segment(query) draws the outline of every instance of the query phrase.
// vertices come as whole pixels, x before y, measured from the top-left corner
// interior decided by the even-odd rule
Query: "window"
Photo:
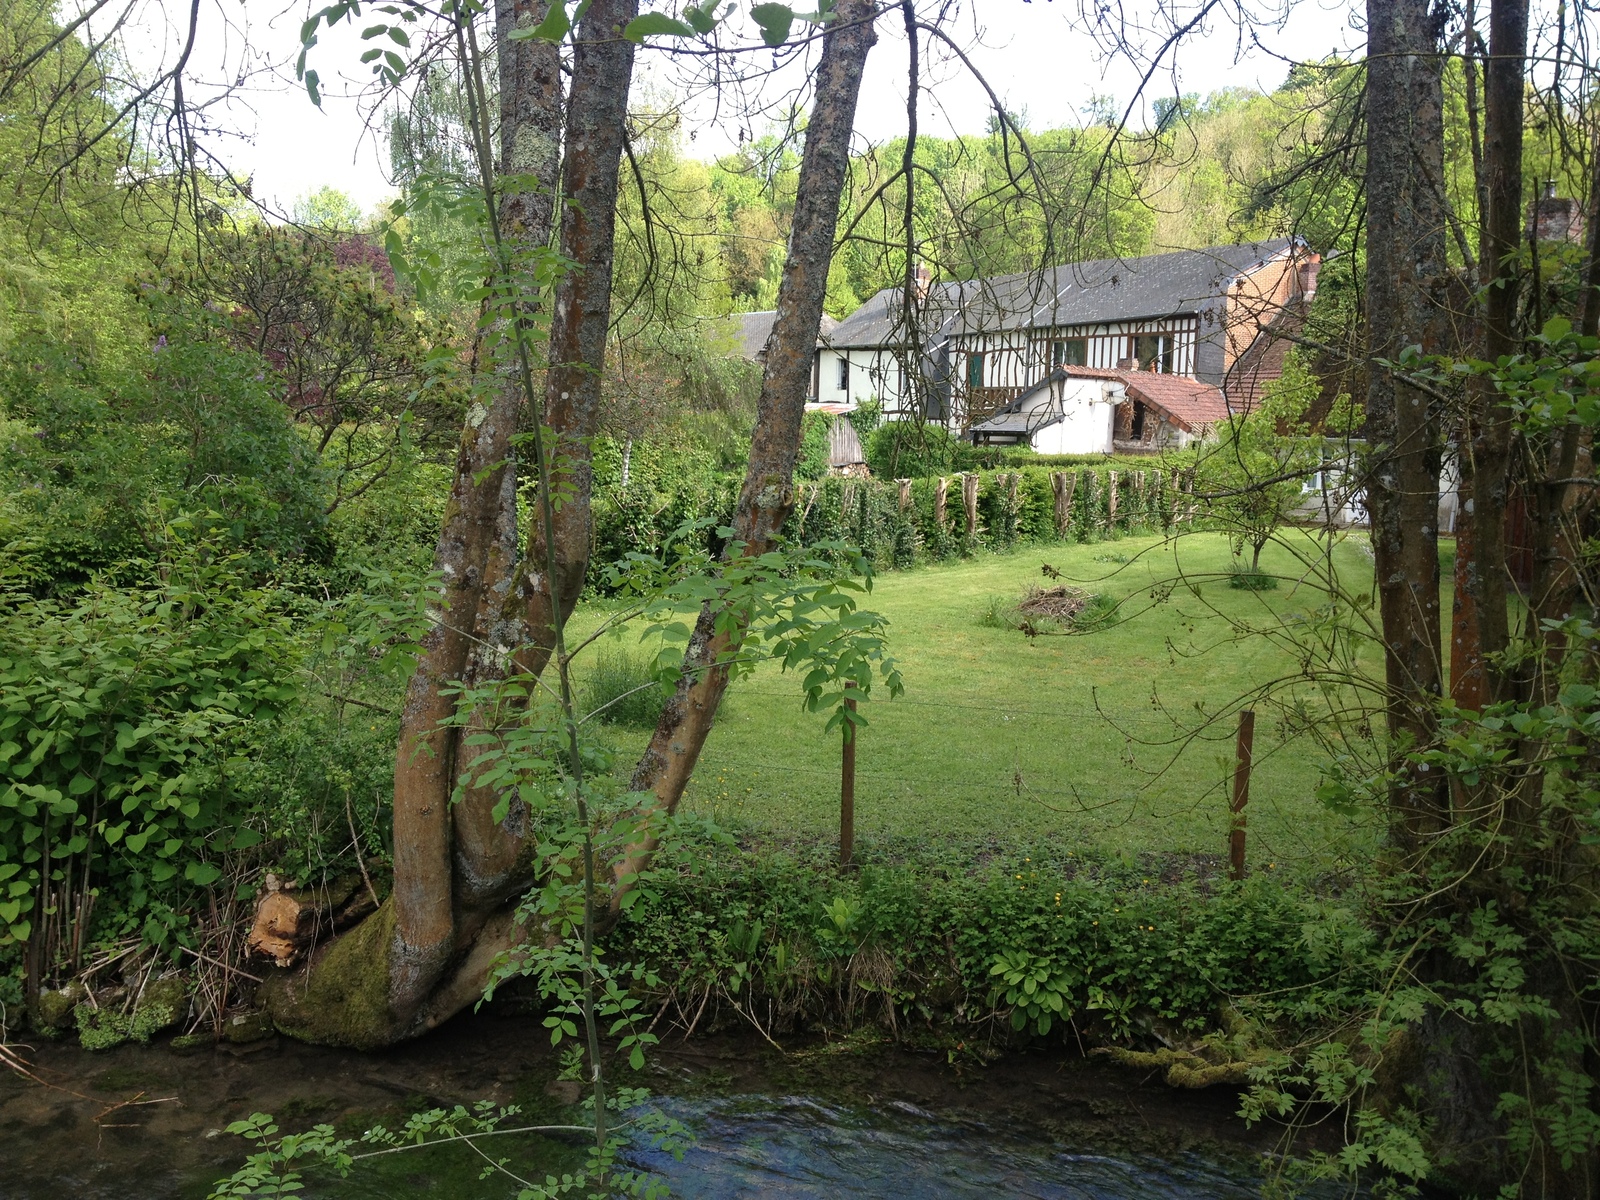
[[[967,356],[966,371],[966,380],[968,388],[982,388],[984,379],[984,354],[980,352],[969,352]]]
[[[837,362],[837,389],[848,393],[850,385],[850,364],[848,358],[841,355]]]
[[[1071,338],[1053,342],[1051,366],[1083,366],[1087,365],[1086,338]]]
[[[1173,369],[1173,338],[1167,334],[1136,334],[1132,339],[1133,345],[1132,355],[1137,361],[1137,370],[1154,370],[1164,373],[1171,373]]]

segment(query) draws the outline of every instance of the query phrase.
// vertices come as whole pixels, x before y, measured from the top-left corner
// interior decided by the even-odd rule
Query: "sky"
[[[252,177],[257,197],[279,212],[323,186],[337,188],[367,210],[395,192],[385,176],[386,154],[381,139],[367,129],[364,108],[354,97],[369,70],[359,65],[361,20],[323,31],[310,59],[324,81],[321,112],[294,80],[292,65],[306,8],[212,0],[217,6],[190,60],[198,75],[244,81],[235,97],[211,112],[220,133],[211,144],[239,177]],[[1078,26],[1077,0],[963,0],[951,32],[1012,113],[1023,114],[1033,130],[1078,123],[1094,97],[1111,96],[1120,108],[1136,93],[1140,71],[1124,59],[1106,56]],[[1210,92],[1225,87],[1271,89],[1283,80],[1290,62],[1358,51],[1362,38],[1346,0],[1230,0],[1230,7],[1253,7],[1259,44],[1241,43],[1234,24],[1216,18],[1187,41],[1151,80],[1147,96]],[[904,132],[908,44],[893,14],[880,23],[880,39],[869,60],[858,111],[857,138],[879,143]],[[930,135],[983,132],[991,107],[982,86],[953,57],[925,52],[920,129]],[[687,153],[710,158],[736,146],[744,121],[699,102],[686,112]],[[157,0],[149,1],[129,54],[153,62],[174,52],[176,34]],[[663,54],[646,48],[639,54],[635,83],[671,93],[674,69]],[[1151,0],[1125,0],[1124,14],[1135,20],[1152,21],[1157,10]],[[796,63],[770,85],[779,92],[798,83],[805,64]],[[1181,10],[1198,0],[1168,0]]]

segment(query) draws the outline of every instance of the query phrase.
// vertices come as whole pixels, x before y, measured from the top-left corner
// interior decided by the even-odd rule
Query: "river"
[[[1235,1098],[1219,1092],[1177,1092],[1122,1068],[1062,1051],[1010,1055],[984,1066],[887,1044],[800,1039],[780,1051],[752,1036],[728,1032],[660,1047],[640,1082],[655,1093],[650,1105],[686,1126],[694,1138],[681,1160],[642,1147],[631,1161],[666,1178],[675,1197],[901,1198],[1036,1197],[1052,1200],[1227,1200],[1258,1195],[1275,1136],[1271,1130],[1247,1130],[1232,1114]],[[250,1148],[223,1128],[252,1111],[272,1112],[286,1131],[325,1121],[353,1131],[375,1122],[393,1124],[411,1110],[484,1100],[519,1104],[532,1122],[572,1120],[573,1085],[555,1081],[558,1064],[536,1019],[481,1014],[465,1016],[420,1042],[374,1054],[318,1049],[280,1040],[177,1052],[162,1044],[96,1053],[57,1043],[26,1050],[44,1086],[8,1075],[0,1081],[0,1193],[7,1200],[196,1198],[241,1162]],[[497,1200],[517,1194],[506,1179],[479,1180],[483,1159],[461,1146],[400,1154],[365,1164],[347,1180],[313,1178],[304,1196],[342,1200],[400,1196]],[[582,1151],[572,1143],[519,1136],[497,1139],[494,1154],[535,1173],[579,1166]]]

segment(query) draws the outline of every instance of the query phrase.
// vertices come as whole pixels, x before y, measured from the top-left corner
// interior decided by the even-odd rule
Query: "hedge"
[[[1193,489],[1186,472],[1108,464],[1056,468],[1033,466],[945,476],[944,520],[937,519],[940,477],[912,480],[904,496],[900,481],[838,477],[797,484],[796,503],[783,532],[801,546],[839,540],[859,547],[880,568],[899,568],[1006,549],[1021,543],[1095,542],[1137,533],[1162,532],[1188,513],[1184,494]],[[710,516],[718,526],[730,524],[741,481],[731,476],[695,476],[678,484],[612,490],[596,499],[595,565],[615,561],[628,551],[655,552],[685,520]],[[967,479],[977,479],[976,527],[970,527],[962,491]],[[1057,476],[1071,497],[1059,529],[1056,514]]]

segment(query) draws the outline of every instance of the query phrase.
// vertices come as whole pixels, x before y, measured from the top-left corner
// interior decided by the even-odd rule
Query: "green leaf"
[[[313,104],[321,108],[320,78],[317,71],[313,69],[307,69],[304,73],[304,81],[308,96]]]
[[[697,34],[706,34],[712,31],[720,19],[714,12],[715,0],[708,0],[703,6],[689,5],[683,11],[683,17]],[[724,15],[733,9],[731,2],[724,10]]]
[[[692,37],[696,31],[690,25],[658,12],[650,12],[637,17],[628,23],[623,32],[623,38],[641,44],[646,36]]]
[[[761,28],[763,40],[769,46],[775,47],[783,45],[788,39],[796,15],[790,6],[776,3],[762,3],[751,8],[750,15]]]
[[[512,31],[509,35],[510,40],[542,40],[557,44],[561,43],[571,31],[572,23],[568,16],[563,0],[557,0],[551,6],[545,18],[539,25],[529,28],[525,27]]]
[[[212,883],[222,876],[222,871],[215,864],[200,862],[191,862],[185,869],[185,878],[198,885],[204,886]]]

